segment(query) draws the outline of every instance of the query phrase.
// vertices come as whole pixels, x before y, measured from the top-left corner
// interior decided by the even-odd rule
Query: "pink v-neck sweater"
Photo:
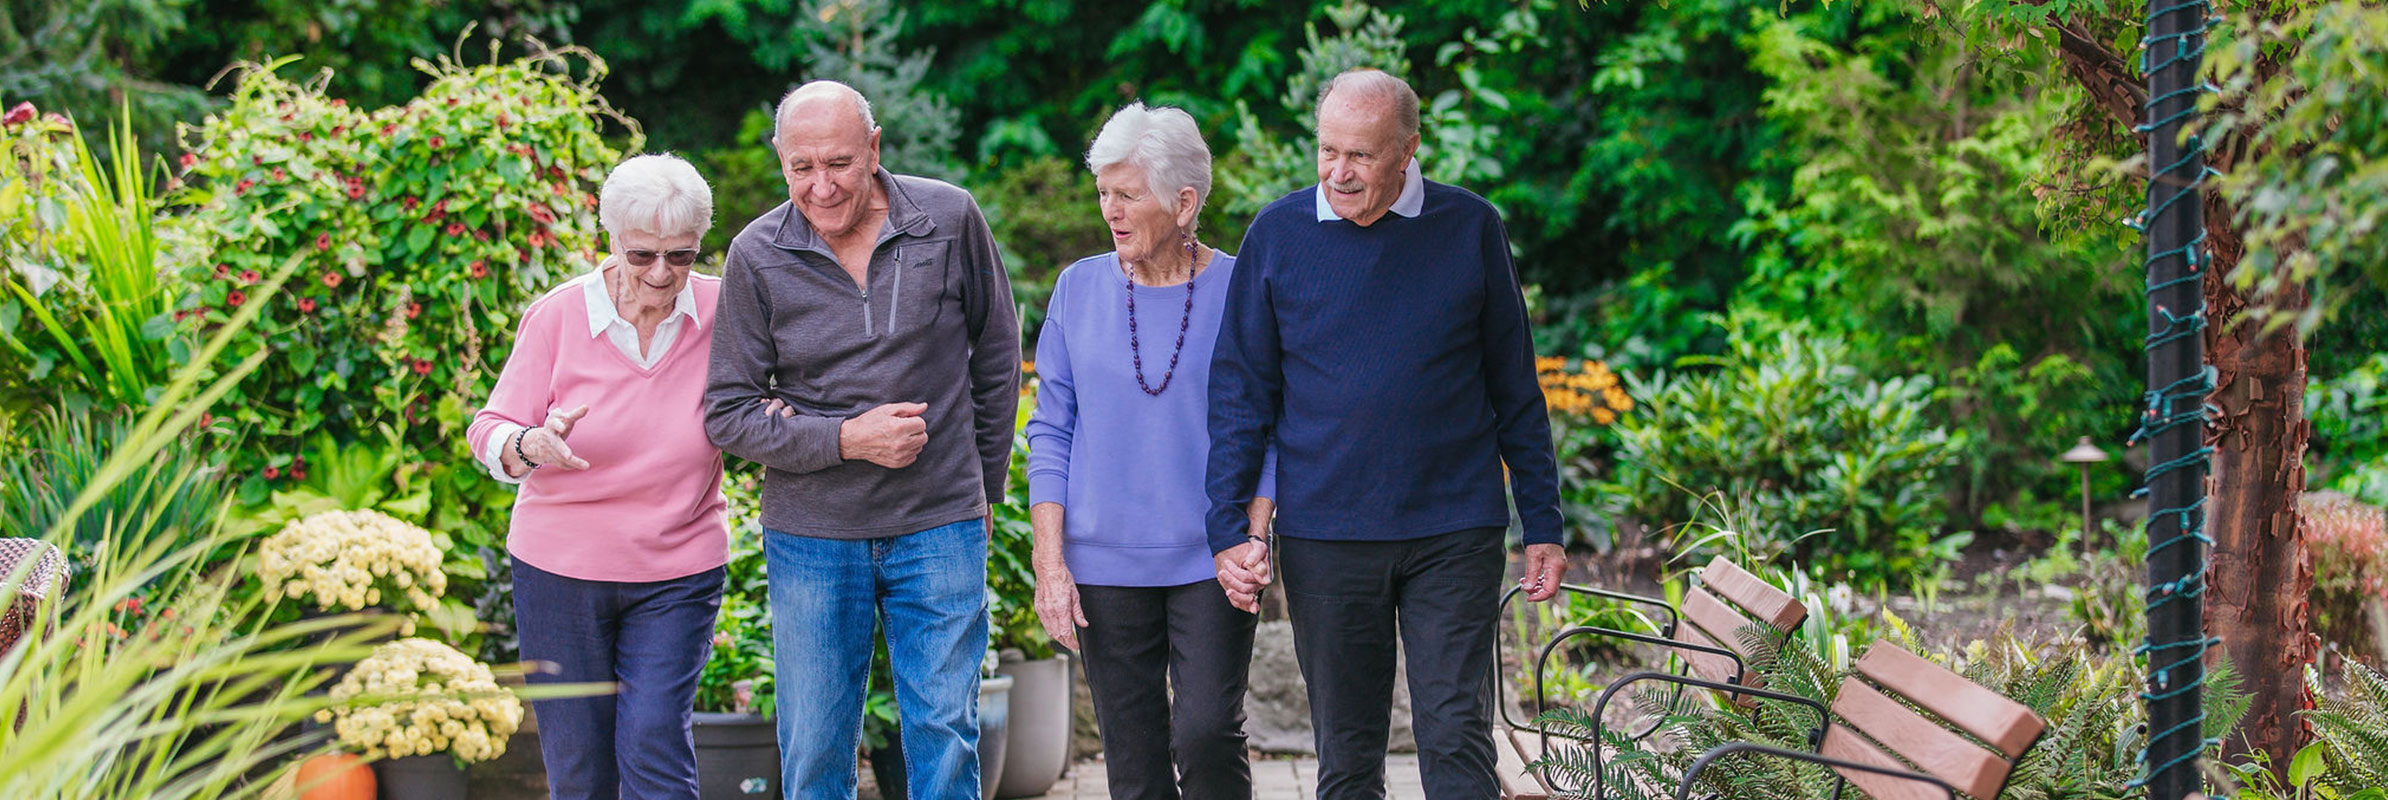
[[[578,471],[550,465],[531,472],[518,490],[507,542],[509,553],[542,570],[587,581],[648,582],[684,577],[726,564],[728,547],[721,455],[705,435],[700,403],[706,381],[719,279],[692,273],[697,323],[681,330],[667,355],[642,370],[602,335],[592,336],[585,300],[576,285],[546,294],[525,309],[514,347],[486,406],[477,413],[467,433],[473,452],[481,452],[502,421],[531,427],[543,424],[550,409],[590,408],[566,439],[572,451],[591,465]]]

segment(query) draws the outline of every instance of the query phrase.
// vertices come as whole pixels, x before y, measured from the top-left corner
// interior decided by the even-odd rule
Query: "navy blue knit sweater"
[[[1263,208],[1247,232],[1229,290],[1211,372],[1208,539],[1214,552],[1243,543],[1249,526],[1241,507],[1252,496],[1270,437],[1278,443],[1276,530],[1285,537],[1331,540],[1406,540],[1473,528],[1507,526],[1503,462],[1529,544],[1560,542],[1556,462],[1545,404],[1537,382],[1523,300],[1502,222],[1490,204],[1462,188],[1427,182],[1422,211],[1414,218],[1389,213],[1369,226],[1315,219],[1314,187],[1293,193]]]

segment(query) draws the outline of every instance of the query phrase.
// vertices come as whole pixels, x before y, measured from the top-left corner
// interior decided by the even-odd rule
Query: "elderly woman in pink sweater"
[[[690,727],[692,702],[720,604],[728,546],[720,453],[707,439],[700,414],[719,279],[690,272],[713,212],[709,186],[686,161],[667,155],[643,155],[615,167],[600,192],[599,215],[612,251],[597,270],[573,278],[529,304],[522,315],[514,347],[486,406],[477,413],[467,436],[494,479],[520,484],[508,536],[522,656],[547,665],[532,681],[619,683],[612,696],[535,701],[552,798],[697,798],[698,786]]]

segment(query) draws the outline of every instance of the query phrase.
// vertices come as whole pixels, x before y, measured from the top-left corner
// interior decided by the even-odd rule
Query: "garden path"
[[[1316,759],[1293,759],[1259,758],[1252,762],[1255,800],[1307,800],[1315,795]],[[1108,800],[1109,796],[1103,761],[1098,757],[1080,761],[1039,800]],[[1387,757],[1388,800],[1420,800],[1424,797],[1415,754],[1392,754]]]

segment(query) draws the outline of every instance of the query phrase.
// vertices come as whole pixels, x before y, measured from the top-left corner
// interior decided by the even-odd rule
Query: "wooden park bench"
[[[1786,758],[1826,765],[1836,774],[1835,799],[1854,784],[1876,800],[1955,800],[1960,792],[1979,799],[1998,796],[2016,764],[2045,733],[2046,722],[2025,706],[1893,644],[1879,642],[1869,648],[1841,684],[1829,709],[1812,699],[1763,689],[1749,669],[1741,632],[1772,633],[1780,642],[1805,618],[1805,607],[1721,558],[1709,565],[1677,614],[1667,617],[1665,644],[1682,657],[1685,673],[1639,672],[1619,678],[1604,689],[1588,715],[1595,737],[1568,736],[1510,718],[1504,704],[1497,738],[1505,798],[1578,797],[1607,800],[1607,770],[1597,734],[1608,704],[1628,685],[1652,681],[1710,690],[1725,702],[1750,705],[1763,698],[1789,702],[1815,711],[1806,751],[1747,742],[1726,743],[1699,755],[1670,790],[1637,773],[1632,779],[1642,795],[1689,799],[1701,773],[1720,760],[1732,758]],[[1534,768],[1558,747],[1588,751],[1594,766],[1591,786],[1563,786],[1547,771]],[[1541,669],[1567,637],[1597,634],[1576,626],[1562,630],[1538,651],[1536,714],[1547,710],[1539,692]],[[1622,632],[1632,641],[1652,642],[1648,635]],[[1572,587],[1596,595],[1614,597],[1615,593]]]
[[[2044,734],[2047,722],[2027,707],[1895,645],[1878,641],[1860,658],[1854,674],[1843,680],[1831,711],[1844,724],[1832,726],[1830,716],[1816,753],[1743,742],[1725,743],[1702,754],[1686,772],[1674,796],[1688,799],[1698,775],[1719,759],[1738,757],[1786,758],[1830,766],[1838,776],[1833,796],[1838,799],[1852,783],[1877,800],[1955,800],[1960,792],[1975,798],[1997,798],[2016,764]]]
[[[1534,695],[1531,713],[1538,717],[1549,708],[1543,692],[1543,675],[1553,656],[1570,640],[1598,637],[1666,647],[1680,663],[1682,672],[1638,672],[1619,679],[1604,691],[1598,708],[1604,711],[1609,698],[1625,686],[1649,681],[1714,690],[1733,702],[1752,703],[1760,696],[1813,704],[1803,698],[1764,691],[1755,685],[1757,675],[1748,668],[1749,652],[1740,632],[1754,624],[1780,642],[1804,621],[1808,611],[1799,601],[1720,556],[1701,570],[1679,607],[1662,599],[1563,583],[1562,591],[1649,607],[1661,616],[1654,634],[1592,625],[1573,625],[1560,630],[1539,648],[1533,671]],[[1579,787],[1558,786],[1548,775],[1530,768],[1556,748],[1594,747],[1596,740],[1551,733],[1533,722],[1514,719],[1500,695],[1501,679],[1492,676],[1500,722],[1495,733],[1504,796],[1524,800],[1580,794]],[[1503,611],[1522,590],[1513,587],[1501,600]],[[1658,727],[1654,724],[1633,738],[1646,736]]]

